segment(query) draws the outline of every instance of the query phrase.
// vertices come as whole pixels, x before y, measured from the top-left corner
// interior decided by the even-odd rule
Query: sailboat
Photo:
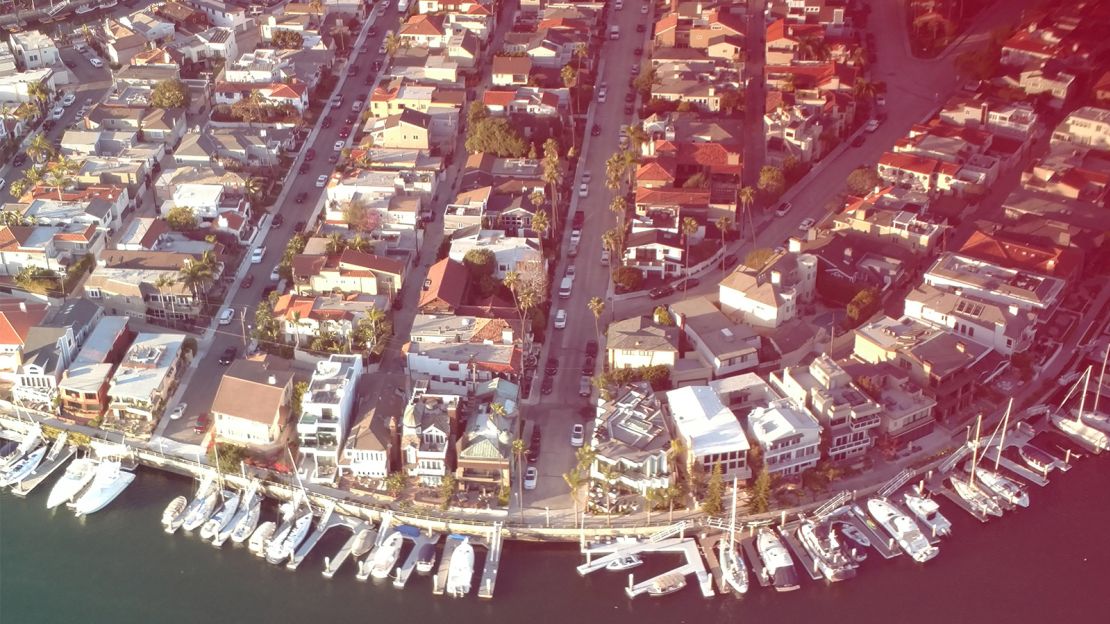
[[[215,510],[219,502],[220,493],[216,488],[212,487],[207,490],[203,495],[199,494],[197,500],[195,500],[196,506],[190,505],[191,510],[188,510],[181,526],[185,531],[191,531],[200,527],[211,515]]]
[[[47,502],[47,509],[52,509],[58,506],[69,502],[86,488],[95,476],[97,464],[96,460],[89,457],[83,457],[74,460],[67,468],[63,475],[54,485],[49,494]]]
[[[282,526],[270,541],[265,551],[265,557],[268,562],[276,565],[289,558],[307,535],[313,516],[310,508],[300,512],[300,505],[296,503],[293,514],[293,518]]]
[[[462,597],[467,595],[471,589],[475,557],[474,550],[467,537],[463,536],[451,535],[448,539],[462,540],[451,555],[445,589],[447,594],[456,597]]]
[[[980,466],[975,469],[976,478],[988,489],[1001,498],[1012,504],[1025,508],[1029,506],[1029,499],[1027,491],[1014,481],[998,473]]]
[[[261,512],[261,507],[263,496],[258,493],[254,493],[241,507],[239,513],[232,523],[233,527],[229,538],[236,544],[246,542],[258,526]]]
[[[102,461],[97,468],[96,475],[86,491],[75,501],[74,507],[76,515],[80,516],[94,513],[102,509],[115,499],[135,478],[136,474],[123,470],[119,461]]]
[[[23,457],[12,464],[0,476],[0,488],[17,484],[32,473],[43,460],[48,450],[47,446],[44,444],[38,446]]]
[[[904,499],[907,508],[936,536],[948,536],[951,531],[951,523],[939,510],[939,506],[934,499],[928,497],[921,491],[905,492]]]
[[[202,526],[200,532],[200,537],[207,541],[211,540],[219,534],[232,520],[238,510],[241,494],[233,490],[222,490],[221,495],[223,503],[219,510],[208,520]]]
[[[748,575],[743,561],[737,551],[735,543],[736,503],[737,482],[735,478],[733,484],[733,497],[730,520],[728,539],[721,539],[718,543],[718,555],[720,563],[722,576],[727,585],[736,593],[742,595],[748,591]]]
[[[791,556],[779,538],[769,528],[765,527],[760,529],[756,540],[757,550],[763,562],[765,576],[774,586],[775,590],[780,592],[796,590],[800,587],[793,560]]]
[[[374,553],[370,562],[371,568],[371,576],[379,580],[387,578],[398,558],[403,544],[403,537],[400,532],[394,531],[385,540]]]
[[[898,543],[916,562],[923,563],[929,561],[939,553],[939,549],[929,543],[914,520],[899,510],[885,499],[879,498],[868,499],[867,508],[871,515]]]
[[[978,466],[978,456],[981,428],[982,414],[978,414],[976,422],[976,432],[972,447],[972,458],[970,462],[971,469],[966,480],[957,475],[953,474],[949,480],[956,494],[971,506],[973,510],[981,515],[1002,516],[1001,506],[989,495],[981,490],[974,482],[975,478],[974,467]]]
[[[3,463],[0,463],[0,471],[5,471],[21,459],[37,446],[42,437],[41,433],[41,429],[36,424],[33,429],[29,432],[26,435],[13,453],[4,457]]]
[[[260,557],[264,555],[264,551],[275,531],[276,525],[273,521],[267,521],[260,524],[253,532],[248,542],[248,550],[255,555]]]
[[[1084,422],[1085,403],[1091,369],[1089,366],[1082,377],[1083,387],[1079,408],[1074,419],[1058,410],[1052,414],[1051,419],[1054,425],[1062,431],[1069,435],[1079,439],[1097,451],[1103,451],[1110,450],[1110,435]]]

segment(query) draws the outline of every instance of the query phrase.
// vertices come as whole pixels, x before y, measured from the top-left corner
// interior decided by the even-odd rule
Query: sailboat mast
[[[1110,356],[1110,343],[1108,343],[1105,351],[1097,389],[1096,390],[1096,394],[1092,411],[1097,414],[1098,412],[1098,406],[1103,385],[1106,369],[1108,356]]]
[[[977,466],[978,456],[978,450],[980,438],[980,429],[982,417],[981,413],[977,415],[976,428],[976,432],[972,450],[973,454],[972,461],[972,467],[969,474],[969,486],[974,487],[975,475],[975,470]]]
[[[729,545],[730,549],[734,548],[734,539],[736,515],[737,491],[738,493],[737,484],[737,480],[734,476],[733,483],[733,492],[731,513],[729,535]]]
[[[998,471],[1001,457],[1001,453],[1005,447],[1005,437],[1013,402],[1012,396],[1009,400],[1007,408],[1002,422],[1000,440],[997,449],[994,470]]]
[[[1083,390],[1081,396],[1079,410],[1078,410],[1076,422],[1082,425],[1082,417],[1085,406],[1085,401],[1088,389],[1089,378],[1090,376],[1091,368],[1089,365],[1083,376]]]

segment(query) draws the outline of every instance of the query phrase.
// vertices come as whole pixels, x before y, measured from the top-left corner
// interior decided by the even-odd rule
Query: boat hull
[[[47,509],[51,509],[71,501],[90,484],[96,473],[96,462],[88,458],[79,458],[69,465],[62,478],[58,480],[52,488],[48,497]]]
[[[88,515],[98,512],[108,505],[126,489],[135,479],[135,474],[120,470],[117,476],[109,482],[98,488],[94,480],[92,487],[97,490],[88,492],[79,499],[75,507],[76,515]]]

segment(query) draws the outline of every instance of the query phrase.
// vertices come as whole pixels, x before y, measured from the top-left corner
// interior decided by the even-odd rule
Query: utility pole
[[[239,318],[241,329],[241,334],[244,346],[244,350],[246,350],[248,346],[248,338],[246,329],[245,316],[245,308],[240,310]]]

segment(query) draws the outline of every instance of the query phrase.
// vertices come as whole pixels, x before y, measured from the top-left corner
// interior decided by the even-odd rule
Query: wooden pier
[[[502,526],[501,522],[495,522],[492,528],[488,542],[487,553],[478,590],[479,598],[491,599],[495,588],[502,548]]]
[[[723,575],[720,562],[717,555],[717,548],[720,541],[727,537],[720,533],[712,535],[699,535],[697,539],[703,556],[705,558],[709,572],[713,578],[716,586],[717,592],[721,594],[726,594],[731,593],[731,589],[727,584]]]
[[[816,563],[813,558],[798,539],[797,534],[799,523],[793,522],[779,528],[779,533],[794,553],[800,565],[808,573],[812,580],[817,581],[823,579],[823,575],[818,571]]]
[[[341,516],[329,508],[324,513],[317,525],[316,529],[300,547],[294,552],[286,566],[289,570],[295,570],[328,530],[338,526],[344,526],[351,528],[356,524],[356,520]]]
[[[353,533],[333,558],[325,557],[325,565],[322,573],[325,578],[333,578],[336,572],[351,554],[354,546],[361,532],[365,529],[374,530],[369,522],[363,521],[355,525],[352,529]],[[376,534],[372,533],[375,539]]]
[[[445,539],[445,545],[440,558],[439,564],[433,579],[433,595],[444,595],[448,575],[450,568],[450,560],[455,550],[461,542],[458,539]]]
[[[426,544],[437,544],[441,536],[437,533],[426,534],[420,531],[413,540],[413,546],[403,563],[396,569],[393,584],[394,587],[399,589],[404,588],[415,569],[421,551]]]
[[[10,491],[17,496],[21,497],[25,497],[62,465],[75,455],[76,451],[73,447],[67,447],[52,460],[48,460],[41,464],[27,477],[14,487]]]
[[[755,543],[755,538],[753,534],[738,540],[738,544],[751,565],[752,579],[763,587],[767,587],[771,586],[771,579],[765,568]]]

